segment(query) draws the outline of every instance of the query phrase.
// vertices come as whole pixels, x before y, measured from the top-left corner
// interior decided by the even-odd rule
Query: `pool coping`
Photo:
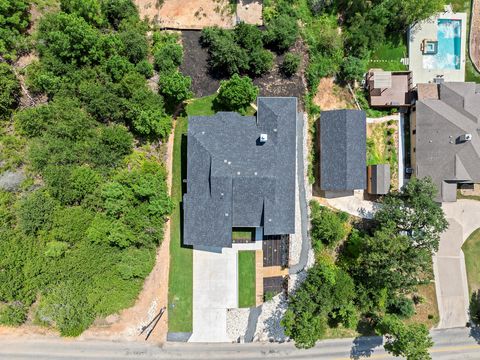
[[[413,87],[418,83],[426,83],[433,82],[434,77],[441,76],[446,81],[456,81],[463,82],[465,78],[466,48],[467,34],[467,13],[462,13],[445,12],[436,14],[428,19],[411,26],[408,33],[409,70],[413,72]],[[424,39],[437,39],[438,23],[439,19],[462,20],[460,55],[460,69],[423,69],[423,54],[419,47]]]

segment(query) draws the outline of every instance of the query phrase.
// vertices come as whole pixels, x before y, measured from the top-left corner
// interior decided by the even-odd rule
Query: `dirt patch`
[[[340,86],[334,82],[333,76],[328,78],[322,78],[318,86],[316,94],[313,100],[313,103],[321,108],[321,110],[350,109],[355,109],[354,100],[348,89]]]
[[[208,53],[207,49],[201,47],[199,41],[201,33],[197,31],[182,31],[182,40],[184,51],[184,61],[180,69],[186,75],[192,77],[192,89],[196,97],[203,97],[214,93],[219,89],[221,79],[210,73],[208,65]],[[254,84],[259,87],[261,96],[293,96],[299,99],[300,108],[303,108],[302,102],[306,89],[306,84],[304,76],[304,71],[306,60],[306,48],[302,41],[299,39],[290,51],[299,54],[304,57],[298,73],[289,78],[285,77],[280,71],[280,67],[283,62],[284,55],[276,56],[274,65],[271,71],[260,77],[254,79]]]
[[[207,26],[218,26],[224,28],[231,28],[234,26],[236,19],[231,6],[229,0],[189,0],[188,2],[176,0],[134,0],[137,6],[141,17],[149,20],[155,24],[165,28],[184,29],[201,29]]]
[[[263,25],[262,10],[262,0],[239,0],[237,5],[237,9],[236,13],[238,20],[250,24],[259,25]]]
[[[219,87],[220,83],[220,79],[216,79],[209,73],[208,66],[208,59],[209,57],[207,49],[202,47],[199,42],[201,34],[199,31],[182,31],[182,43],[184,51],[184,60],[182,65],[180,68],[181,72],[191,77],[192,79],[192,89],[196,97],[202,97],[215,93]]]

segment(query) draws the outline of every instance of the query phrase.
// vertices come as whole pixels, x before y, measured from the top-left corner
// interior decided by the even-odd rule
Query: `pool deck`
[[[428,83],[438,76],[442,76],[446,82],[465,82],[465,60],[466,50],[467,28],[467,13],[462,13],[444,12],[433,16],[426,20],[412,26],[409,30],[408,38],[409,66],[409,70],[413,72],[413,87],[418,83]],[[421,48],[423,39],[436,40],[437,38],[438,27],[437,23],[438,19],[447,19],[462,20],[461,31],[460,69],[424,69],[423,64],[423,57],[428,55],[423,55]]]

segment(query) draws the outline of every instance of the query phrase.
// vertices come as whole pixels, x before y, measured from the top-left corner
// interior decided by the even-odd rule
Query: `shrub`
[[[236,74],[229,80],[226,80],[221,82],[219,93],[215,100],[217,106],[223,110],[245,112],[250,103],[254,101],[258,94],[258,88],[253,83],[251,79],[247,77],[241,77]]]
[[[133,122],[133,126],[135,131],[139,134],[146,136],[157,136],[163,139],[166,139],[170,133],[172,126],[172,119],[163,112],[156,110],[145,110],[140,112]]]
[[[249,65],[249,73],[255,76],[259,76],[266,73],[271,69],[273,65],[274,55],[270,51],[260,48],[251,52],[250,56]]]
[[[345,224],[336,213],[329,209],[320,205],[315,201],[311,201],[310,205],[311,211],[311,236],[313,243],[313,245],[317,250],[321,248],[321,244],[324,244],[328,246],[334,245],[346,236],[346,229]]]
[[[114,55],[108,59],[106,65],[106,69],[112,78],[113,81],[117,82],[121,80],[126,74],[132,71],[134,67],[126,58],[116,55]]]
[[[122,42],[122,55],[126,57],[129,61],[135,64],[139,63],[141,61],[146,59],[148,52],[148,45],[147,40],[144,33],[141,32],[137,29],[131,28],[126,30],[119,33],[119,38]]]
[[[57,204],[53,198],[44,191],[38,190],[19,200],[17,212],[20,229],[27,235],[36,235],[41,230],[50,230],[52,223],[52,217]]]
[[[191,97],[193,94],[191,91],[191,78],[177,71],[166,74],[163,74],[160,76],[159,83],[160,88],[159,89],[160,94],[164,96],[167,101],[173,104],[177,104]]]
[[[19,83],[14,74],[11,68],[8,64],[4,63],[0,63],[0,77],[2,80],[0,83],[0,120],[4,120],[8,118],[12,112],[13,109],[17,106],[20,94],[20,87]]]
[[[147,79],[152,77],[153,75],[153,65],[148,62],[148,60],[143,60],[139,62],[138,62],[135,67],[136,71],[146,77]]]
[[[289,77],[293,76],[297,71],[300,64],[300,60],[301,60],[299,55],[291,53],[289,53],[285,55],[283,63],[281,69],[284,74]]]
[[[409,318],[415,314],[415,310],[414,305],[412,300],[404,296],[394,296],[390,297],[387,303],[387,311],[400,317],[401,318]]]
[[[229,75],[244,72],[248,70],[249,58],[247,52],[233,41],[233,37],[229,36],[221,36],[210,46],[209,51],[210,55],[209,64],[213,70],[221,74],[225,74]]]
[[[0,8],[0,26],[1,30],[0,35],[0,54],[4,55],[6,59],[12,59],[14,54],[10,54],[11,51],[15,51],[22,39],[21,34],[27,29],[29,22],[29,2],[22,0],[17,0],[13,1],[6,1],[2,2],[2,6]]]
[[[95,26],[99,26],[103,24],[105,20],[101,11],[101,6],[100,1],[96,0],[61,0],[60,5],[62,11],[69,13],[75,14],[85,19],[89,23]]]
[[[471,319],[476,325],[480,325],[480,290],[477,290],[472,293],[470,301],[469,310],[469,315]]]
[[[0,324],[11,326],[17,326],[22,324],[26,320],[27,316],[27,312],[26,308],[19,303],[14,303],[0,307]]]
[[[298,35],[299,29],[295,18],[285,14],[281,14],[270,21],[267,25],[267,29],[264,35],[264,41],[271,46],[280,52],[284,52],[294,44]]]
[[[155,51],[154,56],[154,64],[156,69],[160,72],[169,72],[175,70],[183,61],[183,50],[180,45],[175,43],[176,44],[167,44],[161,47]]]
[[[324,11],[328,8],[333,5],[333,0],[308,0],[308,5],[313,14],[318,14]]]

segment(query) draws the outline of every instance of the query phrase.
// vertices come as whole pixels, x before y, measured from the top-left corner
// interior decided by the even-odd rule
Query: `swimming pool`
[[[462,21],[455,19],[438,19],[437,25],[438,25],[437,37],[438,43],[438,52],[434,55],[423,55],[423,69],[451,69],[456,70],[460,69],[461,57],[461,31]]]

